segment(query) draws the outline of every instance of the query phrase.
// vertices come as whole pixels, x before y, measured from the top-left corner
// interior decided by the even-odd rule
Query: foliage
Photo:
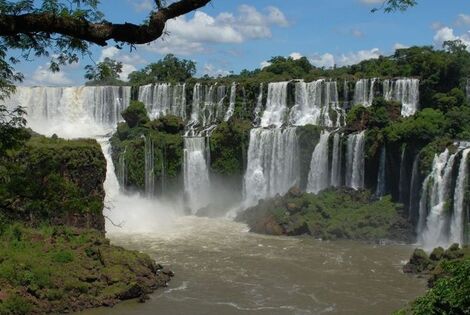
[[[112,85],[113,82],[119,82],[119,77],[122,71],[123,64],[107,57],[101,62],[100,62],[94,66],[90,65],[85,66],[85,70],[86,72],[84,76],[86,80],[92,81],[96,84],[105,85]]]
[[[222,122],[214,131],[210,139],[211,159],[211,168],[216,174],[225,175],[243,175],[245,167],[245,163],[244,159],[248,151],[249,137],[249,130],[252,128],[251,121],[234,119],[229,122]]]
[[[84,230],[46,225],[36,229],[27,228],[21,224],[16,223],[10,225],[0,233],[0,290],[3,296],[0,302],[0,315],[21,314],[67,313],[80,310],[86,307],[95,307],[105,305],[112,305],[121,299],[137,298],[169,280],[168,276],[163,274],[158,266],[146,255],[113,246],[99,232],[92,230]]]
[[[146,123],[149,121],[148,115],[145,106],[142,102],[136,101],[131,101],[131,102],[128,108],[127,108],[122,112],[122,116],[126,122],[130,129],[131,128],[137,127]]]
[[[470,270],[470,248],[466,247],[460,248],[458,244],[454,244],[446,250],[440,247],[434,249],[429,256],[423,251],[416,248],[410,260],[404,267],[404,272],[419,274],[425,274],[429,275],[428,283],[429,289],[424,296],[418,298],[414,301],[406,308],[395,313],[398,314],[413,314],[417,315],[438,314],[468,314],[470,310]]]
[[[13,110],[8,110],[4,105],[0,105],[0,157],[5,155],[7,151],[13,149],[17,148],[25,142],[29,137],[29,133],[24,128],[26,124],[26,120],[22,117],[26,112],[21,108],[17,108]]]
[[[81,223],[86,225],[86,222],[99,229],[104,228],[102,214],[104,193],[103,187],[106,171],[106,165],[100,146],[93,140],[76,140],[70,141],[59,139],[49,139],[44,137],[34,136],[23,147],[10,152],[0,160],[0,209],[2,214],[10,218],[28,221],[32,224],[37,224],[44,221],[69,224],[68,216],[72,214],[90,215],[89,219]]]
[[[181,60],[172,54],[168,54],[162,59],[156,63],[152,63],[148,65],[143,69],[138,71],[135,71],[129,74],[129,81],[131,85],[144,85],[159,82],[184,82],[192,77],[196,72],[196,63],[190,60],[182,59]]]
[[[342,239],[375,240],[383,239],[410,240],[412,233],[411,225],[401,217],[401,206],[392,202],[389,196],[376,201],[371,199],[371,194],[367,191],[357,191],[350,189],[329,189],[321,192],[317,195],[305,193],[297,193],[294,187],[290,192],[283,197],[262,201],[255,207],[246,210],[238,219],[247,222],[253,232],[266,233],[266,225],[278,225],[281,234],[293,235],[308,234],[320,239]]]

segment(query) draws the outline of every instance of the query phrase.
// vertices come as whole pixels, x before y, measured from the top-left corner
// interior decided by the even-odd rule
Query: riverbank
[[[156,289],[165,286],[172,276],[172,272],[157,264],[145,254],[127,250],[110,244],[109,240],[95,230],[87,230],[71,228],[45,226],[38,229],[27,228],[19,224],[15,224],[8,227],[4,227],[0,236],[0,314],[29,314],[66,313],[101,306],[112,306],[123,300],[138,298],[145,301],[147,295]]]

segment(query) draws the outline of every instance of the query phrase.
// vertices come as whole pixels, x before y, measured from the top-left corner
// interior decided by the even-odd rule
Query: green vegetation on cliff
[[[0,160],[0,205],[3,215],[14,220],[20,220],[35,225],[45,222],[49,223],[73,225],[79,227],[94,228],[104,231],[104,221],[101,214],[103,207],[104,193],[103,184],[106,173],[106,163],[99,144],[94,140],[64,140],[56,137],[50,138],[39,136],[34,136],[21,147],[15,150],[10,150]]]
[[[18,223],[10,225],[0,221],[0,315],[60,313],[82,310],[86,308],[102,306],[111,306],[122,300],[143,297],[158,287],[164,286],[170,280],[171,272],[165,270],[146,255],[114,246],[97,231],[46,225],[38,229],[27,228]]]
[[[154,171],[155,178],[159,183],[163,179],[168,185],[172,185],[176,184],[181,173],[183,161],[183,152],[184,146],[183,135],[184,125],[182,119],[176,116],[169,115],[152,121],[148,118],[147,112],[143,103],[134,101],[122,114],[125,122],[119,124],[116,132],[111,139],[113,161],[118,175],[123,176],[119,167],[123,162],[125,166],[125,177],[124,184],[129,188],[140,190],[144,190],[145,182],[145,141],[149,141],[153,145]]]
[[[409,273],[422,274],[429,276],[428,284],[429,288],[428,292],[423,296],[418,298],[409,305],[406,309],[396,312],[396,315],[404,315],[408,314],[419,315],[439,315],[444,314],[451,315],[470,314],[470,248],[466,247],[462,248],[455,244],[446,250],[440,247],[436,248],[429,256],[422,250],[418,249],[415,250],[408,264],[404,266],[404,271]]]
[[[328,189],[316,195],[301,192],[298,188],[292,188],[285,196],[259,202],[257,206],[250,208],[241,214],[237,219],[247,223],[253,232],[277,235],[300,235],[304,234],[311,235],[316,238],[327,239],[348,239],[376,241],[382,239],[388,239],[404,241],[410,241],[412,237],[412,227],[401,215],[401,206],[393,203],[389,197],[374,201],[368,191],[357,191],[350,189]]]

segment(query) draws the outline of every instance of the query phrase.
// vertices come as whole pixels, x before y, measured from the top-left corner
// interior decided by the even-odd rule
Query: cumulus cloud
[[[401,43],[395,43],[393,47],[394,50],[403,49],[409,48],[410,47]]]
[[[378,48],[374,48],[369,50],[362,50],[354,52],[350,52],[345,54],[336,55],[336,56],[330,53],[318,54],[314,55],[310,58],[310,62],[317,67],[321,67],[330,68],[335,65],[340,66],[345,66],[355,64],[368,59],[377,59],[382,53]]]
[[[319,67],[330,68],[334,66],[335,64],[335,58],[333,54],[329,53],[324,53],[326,54],[317,54],[311,57],[310,61],[314,66]]]
[[[303,55],[297,52],[294,52],[292,53],[288,56],[295,60],[301,59],[303,56]]]
[[[444,42],[446,41],[461,40],[470,50],[470,32],[461,35],[457,35],[454,33],[454,29],[446,26],[441,28],[435,33],[433,40],[434,44],[437,48],[441,48]]]
[[[268,61],[262,61],[260,64],[260,68],[263,69],[271,65],[272,63]]]
[[[203,75],[207,75],[211,77],[213,77],[226,76],[230,74],[230,72],[226,70],[217,68],[217,67],[212,64],[205,64],[203,68]]]
[[[148,45],[142,46],[147,50],[164,54],[169,53],[173,53],[181,55],[188,55],[196,53],[201,53],[210,51],[209,44],[239,44],[248,40],[268,38],[272,37],[272,27],[287,27],[289,24],[284,14],[280,9],[270,6],[261,11],[250,5],[240,5],[236,14],[228,12],[222,12],[216,16],[212,16],[202,11],[196,11],[191,19],[186,16],[178,17],[167,22],[165,30],[169,35],[155,41]]]
[[[67,75],[66,70],[64,67],[58,72],[53,72],[49,70],[49,64],[45,65],[41,65],[36,68],[31,77],[32,78],[25,83],[33,85],[52,86],[59,86],[70,85],[74,82]]]

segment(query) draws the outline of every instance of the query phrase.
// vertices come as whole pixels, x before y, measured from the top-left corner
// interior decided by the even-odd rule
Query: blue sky
[[[403,13],[385,14],[381,12],[371,13],[370,9],[381,4],[381,0],[260,0],[254,1],[232,0],[213,0],[211,4],[198,11],[171,21],[167,25],[168,36],[151,44],[139,46],[137,50],[130,53],[128,47],[120,51],[111,46],[103,48],[92,46],[92,59],[97,62],[107,56],[124,63],[124,77],[131,71],[158,60],[167,53],[172,53],[180,57],[197,61],[198,75],[208,74],[212,75],[225,74],[232,70],[236,73],[245,68],[252,69],[260,67],[273,56],[307,56],[314,65],[329,67],[335,64],[341,65],[355,63],[361,60],[391,54],[396,47],[405,47],[413,45],[434,45],[439,48],[444,40],[459,38],[470,44],[470,0],[420,0],[418,6]],[[92,61],[86,56],[79,64],[65,67],[60,73],[52,74],[47,69],[47,59],[37,59],[31,62],[23,62],[15,68],[25,74],[25,85],[75,85],[83,83],[84,66]],[[101,9],[109,21],[140,23],[152,9],[153,0],[101,0]]]

